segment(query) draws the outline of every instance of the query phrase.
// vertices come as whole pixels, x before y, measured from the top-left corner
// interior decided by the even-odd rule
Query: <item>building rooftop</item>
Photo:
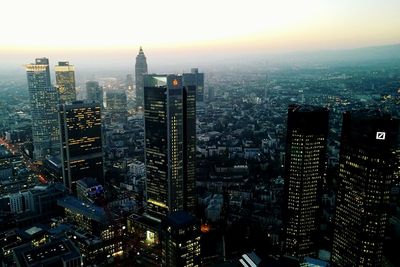
[[[94,187],[100,185],[100,183],[95,179],[91,177],[88,177],[81,179],[77,181],[77,185],[78,184],[86,188],[89,188]]]
[[[106,214],[103,208],[100,207],[86,202],[84,202],[76,198],[72,197],[67,197],[57,201],[58,205],[64,208],[70,209],[72,211],[85,216],[98,222],[106,222],[107,218]]]
[[[31,247],[31,244],[18,247],[14,251],[14,257],[18,266],[24,267],[27,266],[64,266],[62,263],[75,258],[80,258],[80,255],[78,251],[71,241],[67,239],[60,239],[43,245],[38,247]]]
[[[178,228],[184,227],[192,224],[196,222],[196,218],[187,212],[183,211],[176,211],[178,212],[174,212],[168,215],[165,220],[168,224]]]

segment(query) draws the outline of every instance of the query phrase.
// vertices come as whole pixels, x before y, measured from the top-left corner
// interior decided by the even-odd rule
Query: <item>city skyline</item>
[[[337,267],[366,266],[387,267],[400,266],[398,251],[400,244],[400,39],[399,1],[389,0],[384,3],[375,0],[333,1],[299,0],[199,1],[193,3],[181,0],[158,1],[104,0],[37,1],[15,0],[4,5],[0,46],[0,226],[0,265],[8,267],[44,265],[48,266],[231,267],[294,266]]]

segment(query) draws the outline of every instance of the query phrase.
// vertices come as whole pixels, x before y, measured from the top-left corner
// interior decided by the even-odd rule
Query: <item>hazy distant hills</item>
[[[394,63],[396,62],[400,63],[400,44],[394,44],[396,45],[391,45],[368,47],[352,49],[338,50],[326,50],[314,52],[295,52],[275,57],[273,58],[280,58],[288,60],[299,63],[323,63],[339,63],[352,62],[356,63],[365,62],[376,62],[389,61]]]

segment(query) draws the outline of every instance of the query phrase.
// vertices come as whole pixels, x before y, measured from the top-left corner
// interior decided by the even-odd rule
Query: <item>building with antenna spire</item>
[[[146,57],[141,46],[140,47],[139,52],[137,56],[136,55],[135,71],[135,75],[136,95],[136,107],[143,106],[144,88],[144,84],[143,75],[148,73],[148,68],[147,64]]]

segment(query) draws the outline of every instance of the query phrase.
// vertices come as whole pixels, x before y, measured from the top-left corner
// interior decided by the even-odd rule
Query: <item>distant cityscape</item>
[[[207,266],[311,266],[399,266],[400,223],[400,65],[395,61],[377,61],[360,64],[347,63],[298,65],[243,64],[203,70],[199,65],[181,73],[151,73],[152,66],[145,53],[145,47],[140,47],[131,71],[114,77],[97,74],[83,80],[71,61],[59,61],[52,72],[51,61],[43,56],[25,65],[26,77],[0,80],[0,266],[171,266],[184,267]]]

